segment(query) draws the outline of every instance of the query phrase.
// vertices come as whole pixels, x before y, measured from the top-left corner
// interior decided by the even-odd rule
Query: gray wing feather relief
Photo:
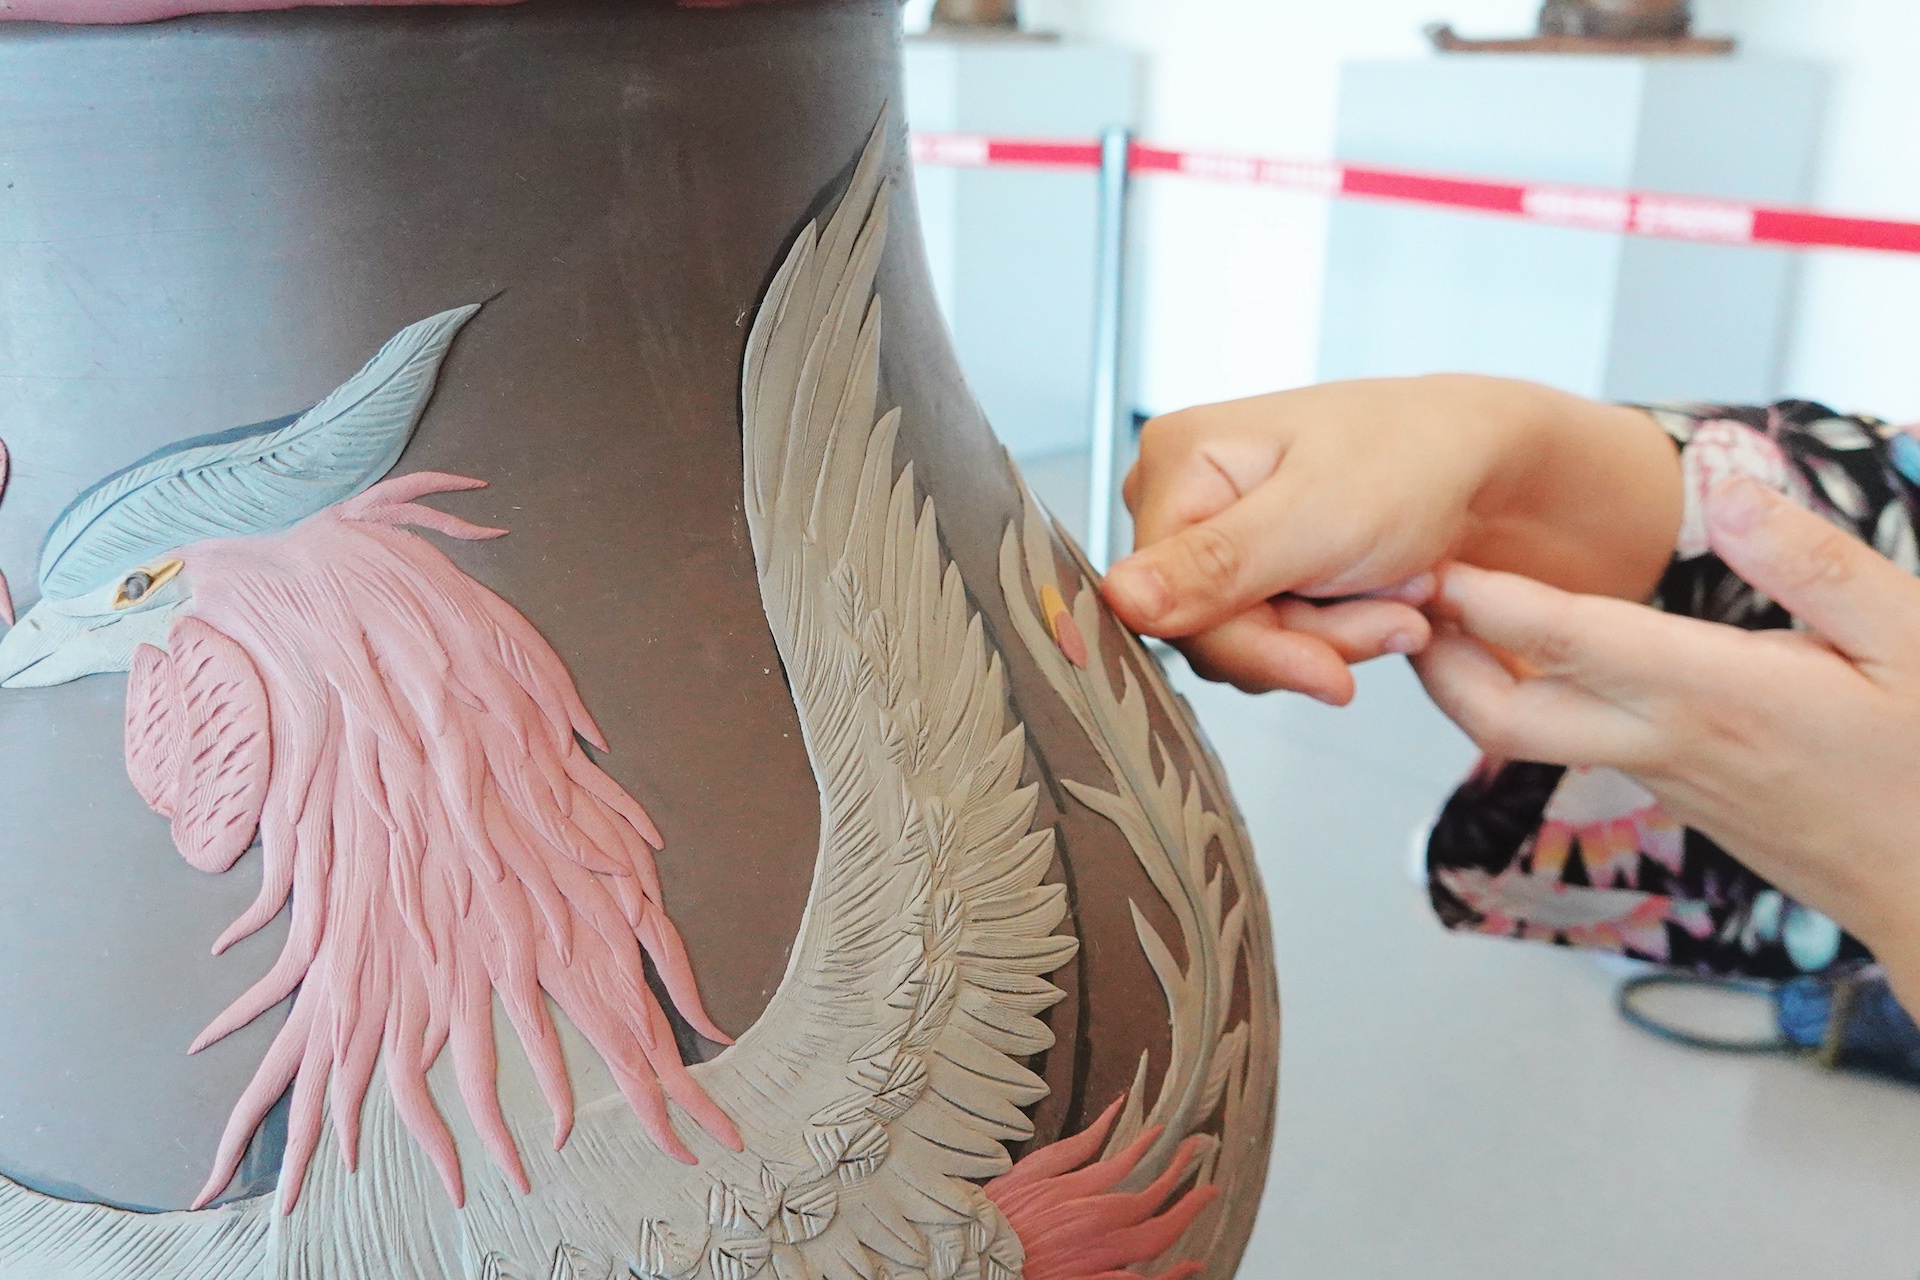
[[[373,485],[396,464],[432,396],[441,366],[458,332],[481,308],[475,304],[447,311],[401,330],[360,371],[314,407],[290,420],[193,439],[167,448],[102,481],[76,499],[53,524],[41,556],[40,575],[43,594],[56,599],[75,598],[168,551],[199,540],[277,532]]]
[[[1221,1280],[1237,1269],[1264,1183],[1274,1122],[1279,1055],[1280,1011],[1269,914],[1250,840],[1225,785],[1223,772],[1155,661],[1140,643],[1104,622],[1094,573],[1027,493],[1023,518],[1010,526],[1002,543],[1001,578],[1014,630],[1088,738],[1108,777],[1102,784],[1063,778],[1070,795],[1118,827],[1180,930],[1181,957],[1135,903],[1136,936],[1166,996],[1172,1041],[1157,1094],[1148,1097],[1148,1059],[1143,1055],[1126,1107],[1108,1137],[1109,1156],[1157,1128],[1122,1191],[1138,1191],[1178,1163],[1181,1145],[1194,1135],[1204,1135],[1198,1178],[1221,1192],[1161,1263],[1200,1262],[1202,1280]],[[1059,620],[1042,616],[1049,598],[1065,609],[1084,646],[1083,663],[1070,658],[1058,639]],[[1077,572],[1061,574],[1061,550],[1068,552]]]
[[[0,1178],[0,1277],[16,1280],[124,1280],[128,1277],[152,1277],[156,1280],[260,1280],[271,1219],[262,1210],[265,1200],[187,1214],[146,1214],[54,1199]]]
[[[763,1016],[731,1049],[691,1072],[739,1126],[745,1150],[725,1151],[681,1123],[699,1165],[678,1165],[652,1147],[624,1105],[584,1109],[564,1150],[526,1150],[531,1197],[474,1168],[461,1226],[470,1249],[500,1276],[546,1275],[555,1247],[637,1280],[868,1280],[966,1276],[1018,1280],[1023,1254],[1013,1231],[976,1183],[1009,1167],[1005,1144],[1033,1134],[1023,1109],[1047,1091],[1021,1061],[1054,1043],[1040,1016],[1062,997],[1047,977],[1074,956],[1076,940],[1053,932],[1066,915],[1065,889],[1044,883],[1055,853],[1051,829],[1034,830],[1038,788],[1024,784],[1026,734],[1009,714],[1005,676],[909,467],[895,471],[899,412],[878,414],[881,310],[874,291],[888,226],[884,126],[872,141],[832,219],[804,231],[773,282],[749,341],[744,389],[745,499],[763,598],[821,791],[821,833],[812,888],[786,975]],[[325,1207],[310,1196],[294,1219]]]
[[[889,225],[882,124],[825,230],[807,229],[773,284],[749,345],[745,391],[748,511],[765,602],[822,788],[822,836],[816,883],[787,977],[765,1016],[716,1067],[780,1058],[806,1063],[812,1113],[795,1136],[815,1151],[850,1146],[882,1153],[859,1183],[839,1189],[840,1212],[808,1257],[861,1259],[848,1275],[922,1268],[955,1247],[1017,1275],[1018,1243],[972,1183],[1009,1167],[1003,1144],[1032,1136],[1022,1108],[1044,1097],[1045,1087],[1020,1061],[1054,1042],[1038,1016],[1061,997],[1046,978],[1072,957],[1077,943],[1053,932],[1066,913],[1064,888],[1042,884],[1054,856],[1051,830],[1032,830],[1038,789],[1023,785],[1025,732],[1009,718],[1003,670],[942,547],[932,501],[918,501],[911,465],[895,475],[898,410],[876,420],[882,309],[874,290]]]

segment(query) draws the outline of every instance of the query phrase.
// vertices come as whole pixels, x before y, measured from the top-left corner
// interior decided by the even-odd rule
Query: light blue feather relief
[[[39,573],[44,597],[74,599],[180,546],[209,539],[279,532],[374,485],[398,462],[434,391],[438,373],[457,334],[481,307],[473,305],[443,312],[400,331],[360,371],[314,407],[294,417],[178,442],[99,482],[74,500],[53,524],[42,553]]]

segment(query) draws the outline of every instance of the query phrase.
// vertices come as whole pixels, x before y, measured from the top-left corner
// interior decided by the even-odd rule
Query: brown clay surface
[[[878,0],[698,11],[588,0],[558,0],[514,9],[322,12],[199,19],[121,30],[14,29],[0,36],[0,431],[14,450],[15,484],[0,512],[0,560],[26,603],[40,537],[76,491],[165,442],[293,412],[325,394],[401,326],[446,307],[493,298],[453,351],[432,410],[398,471],[441,469],[486,479],[492,488],[441,505],[513,535],[451,554],[530,617],[566,659],[613,746],[605,766],[659,821],[666,897],[718,1023],[736,1033],[752,1023],[781,979],[815,864],[818,794],[761,607],[741,504],[739,366],[752,310],[798,226],[828,199],[897,90],[897,6]],[[126,781],[118,747],[121,679],[0,696],[0,794],[8,840],[0,855],[0,1032],[15,1049],[0,1082],[0,1171],[57,1192],[157,1209],[184,1205],[205,1173],[218,1132],[272,1027],[189,1061],[183,1047],[270,960],[276,935],[215,961],[205,948],[254,892],[254,861],[216,879],[187,870]],[[1015,482],[951,359],[904,189],[882,289],[888,310],[885,403],[905,406],[904,445],[1009,667],[1062,838],[1083,957],[1065,974],[1041,1138],[1078,1127],[1127,1087],[1141,1052],[1166,1060],[1165,1006],[1134,938],[1127,903],[1155,898],[1115,830],[1065,797],[1056,777],[1097,767],[1076,730],[1018,654],[996,587],[999,537],[1017,508]]]

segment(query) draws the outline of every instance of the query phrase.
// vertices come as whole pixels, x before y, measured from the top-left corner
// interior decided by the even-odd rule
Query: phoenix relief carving
[[[436,472],[390,475],[427,410],[444,360],[481,309],[463,305],[408,327],[320,405],[286,419],[173,445],[85,491],[54,524],[39,566],[40,599],[0,641],[0,684],[14,689],[126,671],[128,775],[194,868],[224,875],[257,843],[262,886],[253,907],[213,944],[221,950],[289,910],[292,928],[278,963],[195,1042],[200,1049],[291,997],[290,1014],[232,1115],[201,1200],[217,1198],[270,1108],[291,1097],[286,1155],[276,1195],[188,1212],[144,1215],[57,1200],[0,1180],[0,1276],[464,1279],[914,1277],[1046,1280],[1203,1272],[1258,1198],[1278,1024],[1258,881],[1216,775],[1182,774],[1149,720],[1145,693],[1171,698],[1133,652],[1113,654],[1085,578],[1061,579],[1062,548],[1035,507],[1008,532],[1001,577],[1020,640],[1098,747],[1109,777],[1069,784],[1075,798],[1120,827],[1181,925],[1184,960],[1140,918],[1140,940],[1165,986],[1176,1035],[1156,1101],[1140,1085],[1088,1132],[1010,1164],[1046,1086],[1025,1064],[1054,1043],[1043,1016],[1062,996],[1048,978],[1074,955],[1064,888],[1047,882],[1054,854],[997,652],[896,442],[901,416],[878,405],[882,306],[875,292],[891,201],[883,124],[828,222],[805,229],[772,283],[750,338],[744,378],[745,504],[764,602],[822,792],[815,878],[787,974],[762,1018],[711,1062],[686,1066],[644,974],[649,961],[686,1022],[719,1044],[654,869],[662,833],[589,753],[609,746],[560,659],[532,623],[434,544],[503,537],[423,503],[483,482]],[[569,1040],[582,1042],[615,1081],[617,1097],[577,1106]]]

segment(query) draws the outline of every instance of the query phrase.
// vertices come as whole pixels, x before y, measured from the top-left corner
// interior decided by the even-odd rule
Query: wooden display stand
[[[1460,36],[1448,24],[1433,24],[1424,31],[1437,50],[1452,53],[1544,53],[1569,55],[1620,55],[1648,57],[1724,56],[1734,52],[1737,42],[1731,38],[1689,36],[1674,38],[1623,38],[1596,36],[1550,35],[1513,38],[1475,39]]]

